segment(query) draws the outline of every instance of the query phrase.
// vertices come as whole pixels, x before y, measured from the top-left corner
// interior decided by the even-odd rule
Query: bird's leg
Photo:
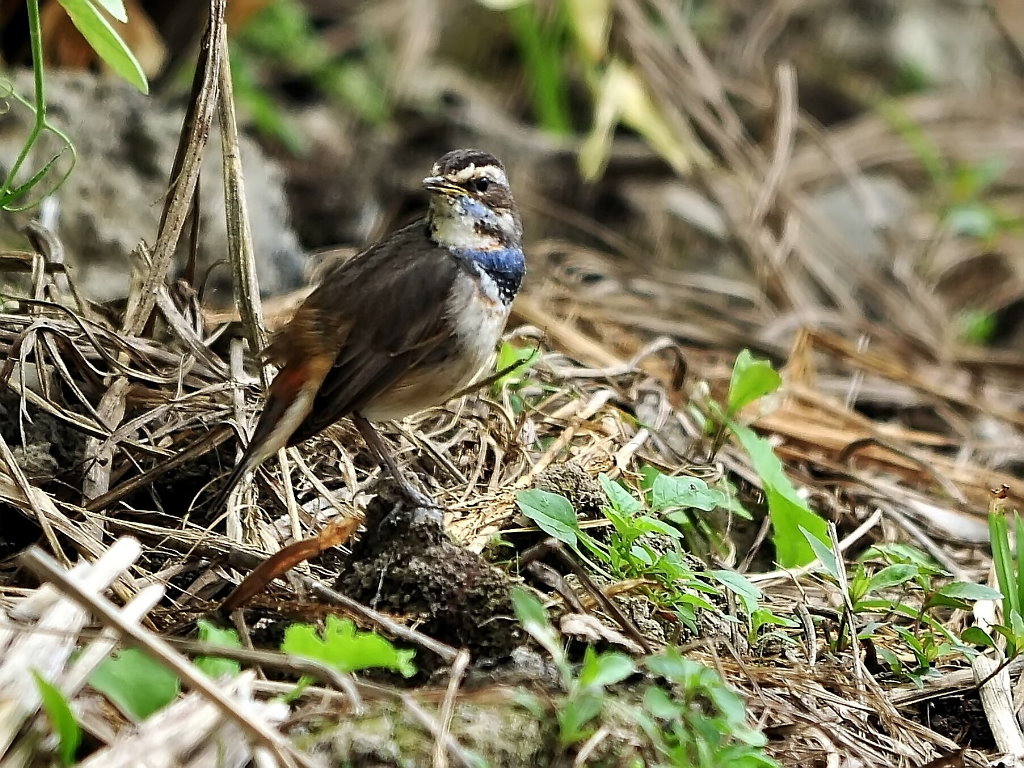
[[[399,468],[395,459],[389,450],[384,440],[374,426],[360,414],[354,412],[350,417],[370,449],[375,453],[379,461],[384,464],[405,499],[416,507],[426,509],[439,509],[437,503],[428,495],[413,486]]]

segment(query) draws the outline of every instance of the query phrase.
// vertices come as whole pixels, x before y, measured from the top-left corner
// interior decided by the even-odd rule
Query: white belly
[[[460,275],[449,299],[446,314],[453,327],[456,342],[451,355],[437,364],[429,367],[421,366],[412,369],[385,393],[362,409],[362,414],[371,421],[395,420],[443,403],[471,383],[492,360],[509,314],[509,308],[499,299],[497,285],[484,272],[477,281],[466,275]]]

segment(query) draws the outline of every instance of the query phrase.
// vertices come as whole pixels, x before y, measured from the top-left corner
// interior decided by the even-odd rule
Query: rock
[[[75,168],[55,195],[59,203],[56,230],[83,293],[100,302],[124,297],[128,291],[132,251],[141,240],[154,244],[184,109],[158,96],[146,96],[117,79],[89,74],[47,71],[46,86],[49,119],[70,137],[78,156]],[[241,137],[241,155],[261,291],[265,295],[283,292],[304,283],[306,258],[289,223],[281,173],[252,140]],[[199,280],[210,266],[227,257],[219,131],[213,129],[207,146],[200,186]],[[0,115],[0,171],[5,174],[28,136],[32,114],[12,98],[9,109]],[[18,230],[38,209],[0,219],[0,245],[25,248]],[[231,272],[226,262],[210,274],[216,304],[230,304]],[[32,153],[26,167],[33,170],[42,167],[62,146],[48,133]],[[31,101],[33,92],[31,72],[23,69],[13,76],[15,92]],[[179,253],[178,269],[184,262],[186,239],[184,235]],[[58,168],[67,169],[67,156],[58,160]],[[52,172],[47,180],[60,178]]]
[[[863,71],[877,77],[916,77],[931,85],[977,91],[989,89],[1014,70],[1014,64],[986,3],[955,0],[828,0],[804,6],[797,13],[801,23],[791,25],[791,30],[803,35],[805,42],[816,48],[821,73],[835,68]],[[811,61],[804,61],[800,71],[816,71],[807,68]],[[816,30],[814,35],[805,34],[808,29]]]
[[[860,187],[856,189],[845,183],[829,188],[811,198],[810,202],[819,225],[827,228],[859,263],[886,264],[889,260],[890,249],[885,237],[886,233],[897,230],[917,213],[917,205],[912,195],[900,181],[892,175],[862,175]]]
[[[471,552],[454,545],[434,518],[393,506],[393,500],[377,497],[367,510],[366,525],[367,531],[353,547],[351,557],[343,566],[336,585],[338,590],[378,610],[407,617],[416,616],[421,620],[417,629],[451,646],[469,648],[474,660],[506,658],[524,638],[514,617],[510,591],[512,582],[508,575]],[[419,654],[417,664],[420,669],[429,668],[430,662],[426,654]]]

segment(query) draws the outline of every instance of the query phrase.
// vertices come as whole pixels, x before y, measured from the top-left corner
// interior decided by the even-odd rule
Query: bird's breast
[[[453,286],[446,307],[446,317],[452,328],[461,350],[461,354],[469,359],[478,361],[481,365],[490,358],[505,326],[510,309],[502,299],[498,284],[492,276],[478,267],[474,274],[460,273]]]
[[[413,367],[394,385],[361,410],[369,420],[388,420],[399,419],[430,407],[442,404],[470,384],[491,360],[509,314],[509,307],[501,299],[499,289],[494,279],[481,270],[476,275],[461,271],[454,282],[444,309],[445,321],[451,329],[450,341],[441,345],[419,364]]]

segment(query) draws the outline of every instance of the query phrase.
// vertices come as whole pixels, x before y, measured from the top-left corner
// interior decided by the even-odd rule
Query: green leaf
[[[685,689],[690,689],[694,679],[705,667],[697,662],[684,658],[674,646],[667,646],[661,653],[646,657],[643,662],[653,674],[661,676],[679,684]]]
[[[989,634],[979,626],[969,626],[961,634],[961,639],[964,643],[988,647],[994,647],[994,640]]]
[[[970,610],[971,606],[970,602],[965,600],[936,593],[930,596],[923,606],[923,610],[928,611],[940,607],[966,611]]]
[[[871,577],[867,585],[866,594],[870,594],[879,590],[891,588],[913,579],[919,574],[919,569],[916,565],[904,564],[893,564],[883,568]]]
[[[1014,556],[1010,563],[1010,570],[1011,580],[1009,584],[1010,595],[1007,599],[1007,593],[1004,592],[1004,616],[1006,612],[1005,603],[1008,598],[1011,602],[1011,607],[1020,612],[1024,609],[1024,569],[1021,562],[1022,555],[1020,548],[1021,536],[1020,532],[1024,529],[1019,511],[1015,510],[1014,515],[1015,524],[1014,529]],[[1015,583],[1013,579],[1014,574],[1016,578]]]
[[[930,555],[917,548],[910,545],[899,543],[885,543],[873,545],[867,549],[858,557],[858,561],[882,560],[888,563],[907,563],[915,565],[924,574],[928,575],[945,574]]]
[[[557,713],[559,725],[559,740],[564,747],[586,739],[591,733],[583,727],[601,713],[604,701],[601,695],[588,692],[584,692],[565,701]]]
[[[946,585],[937,590],[937,594],[950,598],[969,601],[988,600],[999,600],[1004,596],[999,591],[985,585],[969,582],[957,581]]]
[[[789,618],[777,615],[767,609],[762,608],[758,608],[750,612],[750,619],[751,629],[755,632],[762,627],[767,626],[776,626],[790,628],[794,628],[800,625],[798,622]]]
[[[236,660],[210,656],[199,656],[194,660],[195,665],[208,676],[214,679],[225,677],[235,677],[241,670],[241,665]],[[238,648],[242,647],[237,633],[231,629],[221,629],[207,620],[199,619],[198,624],[199,631],[198,636],[200,641],[231,648]]]
[[[728,395],[727,415],[733,416],[748,404],[759,398],[776,391],[781,384],[781,377],[773,368],[770,362],[766,360],[754,359],[749,350],[745,349],[738,354],[733,368]]]
[[[241,648],[242,644],[236,631],[229,628],[221,628],[209,621],[204,619],[199,619],[197,623],[198,631],[198,639],[203,642],[231,648]]]
[[[837,558],[830,545],[813,535],[801,526],[800,530],[814,553],[816,558],[820,562],[827,572],[836,582],[840,582],[840,566]]]
[[[742,698],[721,679],[715,671],[706,667],[702,676],[706,694],[719,711],[733,728],[739,728],[744,722],[746,718],[746,709]]]
[[[701,610],[713,612],[719,612],[719,608],[709,601],[696,594],[688,594],[684,593],[678,596],[677,600],[679,604],[692,606]]]
[[[707,575],[718,581],[737,595],[743,604],[745,611],[749,614],[757,608],[758,601],[762,598],[762,591],[741,574],[732,570],[720,569],[707,571]]]
[[[646,689],[643,699],[644,708],[653,716],[659,719],[670,720],[680,715],[681,711],[685,711],[685,706],[674,699],[660,686],[652,685]]]
[[[143,720],[175,699],[180,689],[180,683],[176,675],[141,651],[133,648],[126,648],[116,655],[105,660],[98,666],[89,679],[89,684],[109,699],[125,714],[137,720]]]
[[[547,629],[553,631],[542,603],[529,591],[521,587],[516,587],[510,592],[515,612],[518,620],[531,635],[533,634],[531,628]]]
[[[1000,510],[990,511],[988,517],[993,563],[993,569],[996,574],[999,588],[1004,596],[1004,615],[1011,610],[1021,610],[1020,596],[1015,586],[1018,582],[1018,575],[1015,571],[1016,565],[1009,540],[1008,523],[1005,515]]]
[[[514,367],[494,382],[493,386],[496,392],[500,392],[505,387],[523,381],[527,372],[540,358],[538,347],[522,347],[505,341],[501,346],[495,364],[495,371],[498,372]]]
[[[563,496],[540,489],[531,489],[517,493],[517,504],[522,512],[547,534],[569,546],[587,565],[600,572],[602,568],[587,558],[580,547],[581,543],[597,557],[605,561],[609,560],[607,553],[595,540],[580,529],[576,513],[571,503]]]
[[[124,5],[123,0],[92,0],[92,3],[99,6],[115,19],[120,22],[127,23],[127,13]]]
[[[611,651],[599,654],[594,651],[592,647],[588,646],[580,670],[578,678],[579,685],[583,688],[603,688],[621,681],[633,674],[636,670],[635,664],[630,657],[622,653]]]
[[[540,489],[530,489],[517,493],[517,505],[523,513],[547,534],[575,549],[578,543],[579,525],[576,513],[570,501],[562,495]]]
[[[706,482],[699,478],[686,476],[671,476],[660,474],[655,477],[651,490],[651,511],[661,511],[672,508],[694,508],[709,512],[727,505],[728,499],[721,491],[709,488]]]
[[[892,672],[896,673],[900,673],[903,668],[902,662],[898,656],[890,650],[878,644],[876,651],[882,658],[889,667]]]
[[[148,93],[148,83],[141,66],[131,51],[110,24],[93,4],[87,0],[58,0],[67,12],[73,23],[96,53],[117,73],[143,93]]]
[[[865,567],[863,563],[858,563],[853,575],[848,577],[848,591],[853,603],[866,596],[869,592],[870,581]]]
[[[814,552],[800,529],[804,529],[821,542],[829,541],[826,521],[809,509],[784,473],[781,463],[768,442],[758,436],[748,427],[729,421],[729,426],[751,458],[755,470],[762,481],[774,532],[773,539],[779,563],[785,568],[802,566],[814,559]]]
[[[634,515],[644,510],[644,505],[620,484],[610,479],[606,474],[602,473],[598,478],[600,484],[612,508],[621,514]]]
[[[676,527],[664,522],[645,515],[641,515],[628,521],[634,533],[639,534],[658,534],[668,536],[672,538],[679,539],[683,537],[682,532]]]
[[[548,620],[544,607],[534,594],[524,587],[516,586],[511,589],[511,598],[517,618],[527,633],[550,654],[558,670],[564,685],[568,688],[572,685],[573,675],[571,667],[566,657],[558,635]]]
[[[1024,639],[1024,618],[1015,610],[1010,612],[1009,620],[1009,624],[1014,636],[1015,642],[1019,643],[1020,639]]]
[[[58,754],[63,765],[72,765],[82,737],[81,729],[76,720],[68,701],[62,692],[55,686],[42,677],[36,670],[32,670],[32,675],[40,695],[42,706],[45,711],[58,738],[59,747]]]
[[[752,520],[753,516],[743,505],[740,500],[737,490],[732,483],[722,479],[721,483],[724,489],[721,491],[725,499],[725,503],[720,506],[730,513],[746,520]]]
[[[286,653],[318,660],[346,673],[371,668],[387,669],[399,672],[405,677],[410,677],[417,672],[412,660],[416,654],[414,650],[398,649],[387,639],[373,632],[358,631],[352,621],[329,615],[321,638],[313,625],[292,624],[287,629],[280,649]]]

